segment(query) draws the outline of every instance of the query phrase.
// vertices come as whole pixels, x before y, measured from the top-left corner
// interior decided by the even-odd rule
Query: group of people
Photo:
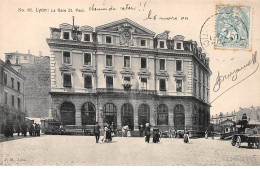
[[[19,123],[15,125],[14,125],[12,121],[7,121],[6,123],[2,125],[1,130],[4,133],[5,137],[13,137],[13,134],[16,133],[17,133],[18,136],[20,136],[20,134],[24,136],[27,136],[27,132],[29,131],[29,135],[32,136],[40,136],[40,124],[35,124],[37,123],[31,124],[28,128],[28,126],[26,122]]]
[[[28,129],[30,137],[31,136],[40,136],[40,124],[34,123],[35,124],[31,124]]]
[[[111,125],[107,124],[104,125],[104,135],[102,139],[102,143],[107,142],[111,142],[112,140],[112,136],[116,136],[115,127],[116,127],[112,121],[112,124]],[[100,135],[100,130],[101,128],[99,124],[98,123],[97,121],[94,127],[94,134],[96,139],[96,143],[99,143]]]

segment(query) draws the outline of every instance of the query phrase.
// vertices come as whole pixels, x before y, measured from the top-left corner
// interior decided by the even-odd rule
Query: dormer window
[[[110,36],[106,36],[106,43],[107,43],[111,44],[112,42],[112,37]]]
[[[84,34],[84,41],[89,42],[90,42],[90,34]]]
[[[181,43],[177,43],[177,49],[181,49]]]
[[[164,41],[160,41],[159,44],[160,48],[165,48],[165,44]]]
[[[84,53],[84,65],[89,66],[93,65],[91,63],[91,53]]]
[[[146,40],[145,39],[141,39],[141,46],[144,47],[146,46]]]
[[[70,38],[70,33],[68,32],[63,32],[63,39],[69,40]]]

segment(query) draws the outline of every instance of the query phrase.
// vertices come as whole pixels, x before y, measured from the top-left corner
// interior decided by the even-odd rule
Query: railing
[[[157,91],[155,90],[146,90],[132,89],[126,90],[122,89],[106,88],[98,88],[96,89],[97,93],[117,93],[132,94],[157,94]]]

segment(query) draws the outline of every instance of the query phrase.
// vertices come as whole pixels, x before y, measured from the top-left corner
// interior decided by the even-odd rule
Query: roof
[[[131,20],[127,18],[125,18],[123,19],[109,23],[96,27],[96,31],[102,30],[106,28],[114,26],[120,24],[127,23],[132,25],[142,30],[148,34],[155,35],[155,32],[152,31],[142,26]]]

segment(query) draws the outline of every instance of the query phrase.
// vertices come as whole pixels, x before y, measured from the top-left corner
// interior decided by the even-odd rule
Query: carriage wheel
[[[238,136],[236,142],[236,147],[240,148],[241,144],[241,138],[242,137]]]
[[[260,146],[260,141],[259,141],[255,143],[256,146],[259,150]]]
[[[249,141],[248,142],[248,146],[250,149],[253,145],[253,142]]]
[[[231,145],[234,146],[236,145],[236,140],[232,138],[231,141]]]

